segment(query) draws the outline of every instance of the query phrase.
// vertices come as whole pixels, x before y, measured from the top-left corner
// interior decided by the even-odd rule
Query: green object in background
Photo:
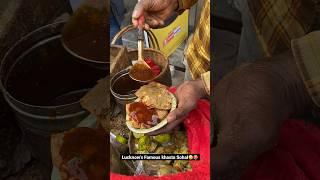
[[[138,133],[134,133],[133,131],[133,136],[137,139],[138,139],[144,136],[144,134]]]
[[[143,137],[139,138],[138,143],[139,145],[148,144],[149,144],[150,140],[150,137],[148,136],[141,136]]]
[[[170,134],[162,134],[155,136],[154,139],[156,141],[159,143],[163,144],[168,142],[172,139],[171,138]]]
[[[127,139],[120,135],[117,135],[116,139],[119,143],[124,144],[124,145],[128,143]]]
[[[150,138],[149,136],[141,136],[143,137],[139,138],[138,143],[138,149],[139,151],[143,151],[148,150],[151,143]]]

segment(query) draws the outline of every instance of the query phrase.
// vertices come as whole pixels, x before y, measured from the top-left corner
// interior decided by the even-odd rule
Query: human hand
[[[205,88],[203,83],[201,79],[193,81],[187,81],[180,85],[177,89],[175,93],[178,102],[178,106],[176,109],[169,113],[167,117],[168,123],[165,127],[156,131],[149,133],[149,135],[156,135],[166,133],[171,131],[181,123],[187,117],[188,113],[194,109],[196,107],[198,100],[205,96],[206,94]]]
[[[166,20],[174,14],[176,9],[178,8],[178,1],[176,0],[139,0],[134,9],[132,16],[132,22],[135,27],[142,27],[148,30],[148,29],[153,28],[158,28],[164,26],[164,21]]]

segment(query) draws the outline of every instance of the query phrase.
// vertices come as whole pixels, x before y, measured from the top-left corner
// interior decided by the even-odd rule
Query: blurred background
[[[15,44],[19,40],[33,31],[45,25],[60,21],[67,20],[75,9],[77,9],[83,0],[21,0],[0,0],[0,64],[6,54]],[[24,140],[22,131],[15,119],[12,111],[2,95],[0,97],[0,172],[0,179],[17,180],[43,180],[50,179],[52,168],[31,155],[32,153],[26,148],[27,144]],[[171,66],[172,82],[174,86],[181,84],[184,79],[185,66],[183,62],[183,53],[187,39],[186,39],[168,56]],[[131,14],[137,0],[123,0],[123,16],[120,23],[118,21],[119,29],[123,28],[131,23]],[[188,35],[192,34],[200,13],[200,8],[203,1],[201,0],[190,11],[188,17]],[[136,48],[136,36],[132,33],[127,33],[122,39],[122,43],[128,47]]]

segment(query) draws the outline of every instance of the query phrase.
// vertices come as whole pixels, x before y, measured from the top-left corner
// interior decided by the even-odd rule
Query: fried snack
[[[150,84],[143,86],[135,93],[138,97],[138,101],[126,105],[126,110],[133,127],[139,129],[150,128],[156,125],[167,116],[172,106],[172,95],[168,91],[165,86],[155,82],[151,82]]]
[[[154,82],[152,82],[147,85],[142,86],[135,94],[141,101],[149,107],[162,110],[170,110],[171,108],[172,97],[170,93],[168,92],[167,87],[161,84]]]
[[[54,166],[58,168],[60,174],[61,180],[78,179],[84,179],[97,180],[106,179],[107,174],[106,170],[108,169],[107,164],[108,149],[107,146],[107,135],[102,130],[98,130],[87,128],[75,128],[63,133],[52,135],[51,140],[51,146],[52,158]]]
[[[166,117],[169,113],[169,111],[167,110],[155,109],[158,117],[159,119],[163,119],[166,118]]]
[[[158,83],[152,82],[149,84],[141,87],[136,93],[139,98],[135,100],[135,102],[126,105],[126,124],[130,131],[137,133],[141,133],[143,134],[151,132],[161,128],[167,124],[168,122],[166,118],[170,111],[173,111],[176,107],[177,101],[174,95],[165,88],[167,87]]]

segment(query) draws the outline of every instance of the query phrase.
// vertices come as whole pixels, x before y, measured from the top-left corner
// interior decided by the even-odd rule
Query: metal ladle
[[[79,6],[66,23],[62,31],[62,37],[61,39],[63,47],[71,54],[79,59],[81,63],[87,64],[95,68],[106,70],[109,68],[108,41],[109,34],[108,33],[108,12],[109,8],[108,4],[109,0],[87,0]]]
[[[137,79],[135,75],[136,72],[143,72],[152,73],[151,67],[145,62],[143,54],[144,45],[144,41],[143,30],[144,29],[140,28],[138,30],[138,58],[137,62],[133,65],[129,72],[129,76],[134,80],[140,82],[146,82],[152,80],[145,80]]]

